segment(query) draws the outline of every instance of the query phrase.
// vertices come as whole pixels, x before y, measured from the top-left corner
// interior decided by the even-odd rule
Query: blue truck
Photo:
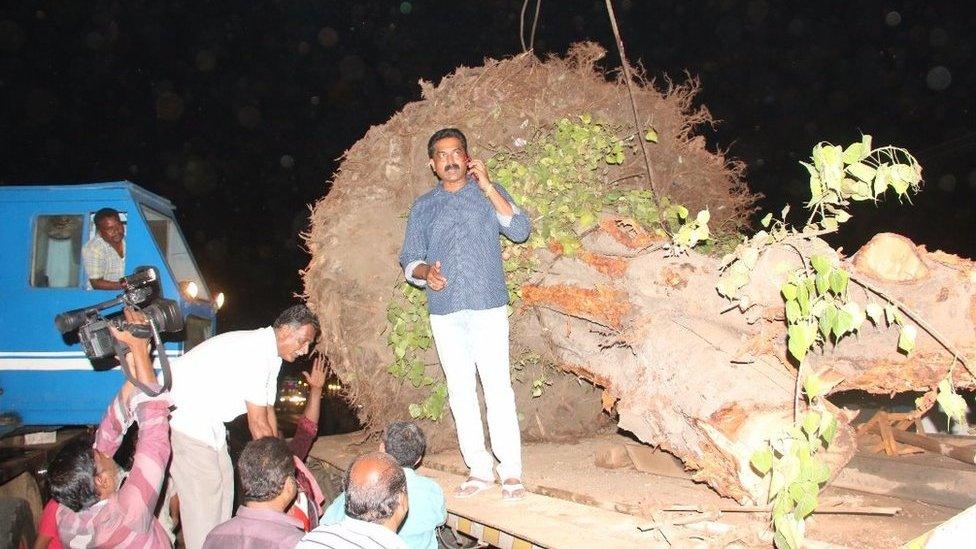
[[[125,269],[128,274],[140,265],[157,267],[162,296],[177,301],[185,319],[185,330],[165,344],[167,356],[178,356],[215,333],[216,311],[224,298],[211,295],[174,217],[174,205],[168,200],[127,181],[88,184],[20,186],[0,186],[0,254],[0,307],[0,414],[24,426],[88,425],[97,423],[123,377],[118,366],[105,371],[87,358],[78,343],[60,334],[52,321],[58,313],[112,299],[120,292],[90,289],[81,254],[83,245],[97,234],[92,215],[105,206],[118,211],[126,228]]]
[[[182,332],[165,334],[165,355],[177,357],[215,333],[216,313],[223,301],[223,294],[212,295],[199,271],[175,218],[173,203],[126,180],[93,184],[0,186],[0,357],[0,526],[0,546],[32,545],[35,521],[42,502],[36,478],[61,446],[98,422],[124,376],[114,359],[89,361],[76,336],[61,334],[53,320],[60,313],[112,300],[121,292],[91,289],[82,257],[83,246],[98,233],[93,222],[94,212],[107,207],[117,210],[125,227],[125,270],[127,275],[141,266],[155,267],[161,296],[176,301],[185,320]],[[104,316],[119,312],[119,306],[101,311]]]

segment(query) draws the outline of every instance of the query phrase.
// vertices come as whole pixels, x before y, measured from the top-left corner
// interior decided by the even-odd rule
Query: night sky
[[[10,1],[0,12],[0,184],[84,182],[129,179],[176,202],[179,221],[210,287],[228,295],[219,330],[263,326],[302,289],[297,271],[309,261],[297,235],[307,226],[308,205],[324,194],[338,159],[371,125],[381,124],[407,102],[419,99],[419,78],[436,82],[460,65],[479,65],[485,57],[503,57],[521,52],[518,32],[521,1],[444,2],[224,1]],[[702,80],[700,99],[722,123],[704,133],[712,144],[747,162],[749,187],[766,195],[762,205],[778,210],[787,200],[797,205],[808,191],[800,161],[820,139],[846,145],[864,132],[875,135],[875,143],[904,145],[917,155],[925,169],[926,187],[913,206],[857,207],[850,234],[837,243],[851,250],[878,230],[896,230],[934,248],[976,257],[976,140],[973,11],[968,2],[827,2],[614,0],[630,60],[642,62],[651,76],[692,74]],[[543,1],[535,47],[540,54],[563,53],[573,41],[596,40],[609,50],[604,69],[613,70],[619,63],[603,1]]]

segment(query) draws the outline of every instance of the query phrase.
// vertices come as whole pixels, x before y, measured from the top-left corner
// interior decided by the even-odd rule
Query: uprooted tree
[[[410,203],[435,182],[426,165],[426,139],[439,127],[459,126],[467,133],[475,157],[491,157],[492,176],[513,190],[535,221],[533,240],[521,246],[506,245],[504,256],[512,295],[512,354],[523,437],[532,441],[585,435],[604,427],[610,417],[641,440],[678,455],[699,480],[739,502],[766,503],[771,486],[753,457],[773,439],[803,424],[807,410],[838,421],[806,429],[829,434],[825,476],[846,464],[855,448],[847,417],[832,408],[823,395],[853,389],[878,394],[921,391],[920,408],[928,408],[940,396],[948,403],[955,388],[974,388],[974,376],[959,362],[973,359],[976,322],[976,269],[971,261],[918,247],[898,235],[879,235],[852,257],[844,257],[818,237],[837,228],[846,213],[811,200],[817,222],[786,232],[784,220],[763,219],[765,230],[741,243],[738,237],[754,201],[741,182],[741,166],[706,148],[694,127],[711,121],[706,110],[691,108],[695,85],[669,86],[663,94],[648,82],[636,89],[639,124],[635,124],[623,82],[607,79],[593,67],[603,50],[581,44],[565,59],[538,60],[529,54],[459,70],[436,87],[423,83],[423,100],[408,105],[384,125],[375,127],[346,153],[328,194],[315,206],[307,242],[313,258],[304,274],[306,297],[323,324],[322,350],[327,352],[364,424],[374,429],[405,415],[442,423],[443,429],[428,429],[434,447],[453,443],[453,426],[445,409],[442,379],[427,329],[422,293],[405,287],[396,260]],[[846,197],[878,197],[856,165],[840,163]],[[645,139],[658,195],[653,197],[635,142]],[[812,375],[808,402],[801,405],[801,383]],[[811,295],[825,304],[812,313]]]

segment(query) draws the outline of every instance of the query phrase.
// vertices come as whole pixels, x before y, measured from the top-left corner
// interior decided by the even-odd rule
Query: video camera
[[[62,335],[78,330],[79,339],[87,357],[92,360],[116,354],[127,377],[143,391],[150,394],[159,393],[150,390],[128,372],[124,358],[129,349],[111,334],[110,325],[121,331],[127,331],[141,338],[153,337],[163,366],[166,389],[169,385],[169,362],[163,348],[159,332],[178,332],[184,329],[184,319],[177,301],[161,297],[158,281],[158,271],[155,267],[145,266],[136,269],[133,273],[122,278],[123,293],[110,300],[89,306],[60,313],[54,317],[55,325]],[[128,306],[142,312],[147,317],[148,325],[129,323],[120,317],[106,318],[98,312],[118,305]]]

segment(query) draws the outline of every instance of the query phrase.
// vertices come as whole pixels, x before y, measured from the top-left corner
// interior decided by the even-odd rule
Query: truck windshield
[[[210,300],[210,295],[207,287],[199,273],[178,226],[172,218],[145,205],[141,205],[142,210],[150,229],[151,234],[162,252],[173,274],[180,283],[193,281],[197,286],[198,290],[197,299]]]

